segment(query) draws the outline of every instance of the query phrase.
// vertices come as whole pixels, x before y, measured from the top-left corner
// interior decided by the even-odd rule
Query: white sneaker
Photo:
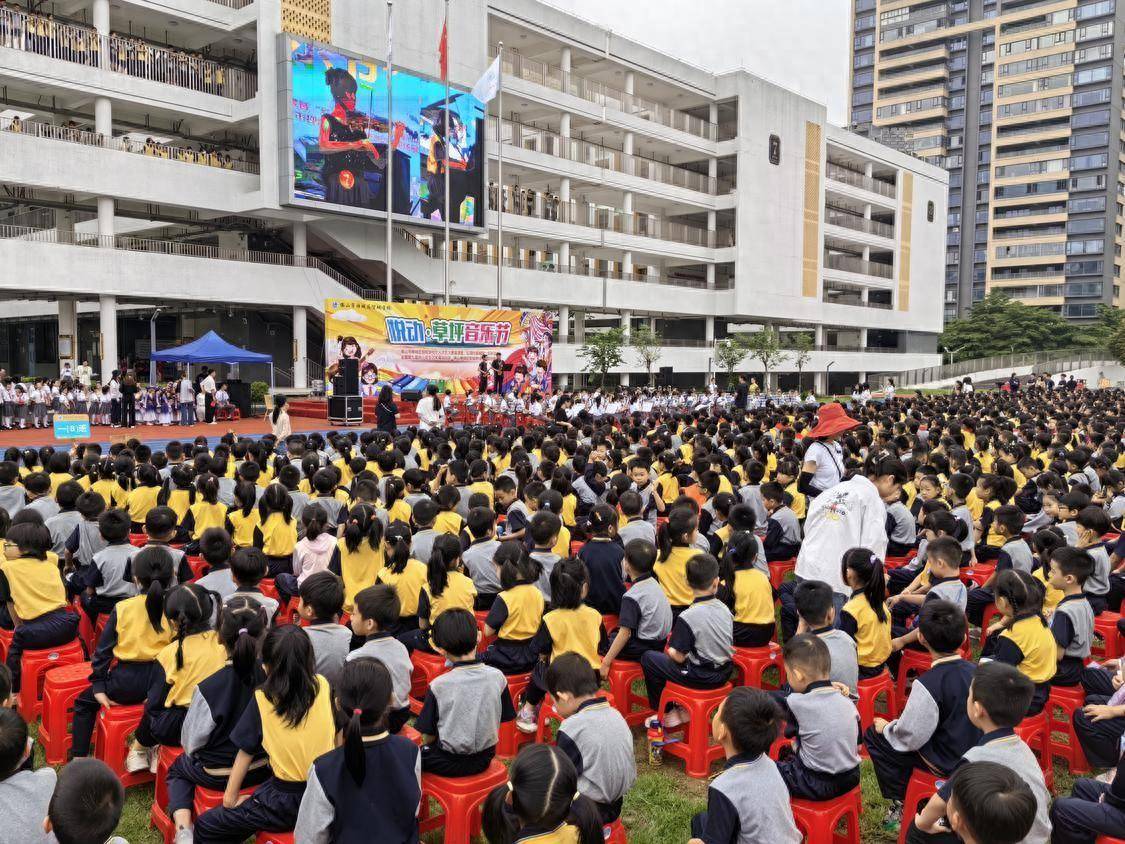
[[[665,728],[674,728],[690,721],[690,712],[683,708],[675,705],[666,715],[664,721]]]
[[[144,771],[149,770],[152,764],[154,754],[151,754],[148,748],[140,747],[134,747],[130,749],[125,761],[125,768],[130,773],[138,773]]]
[[[194,840],[193,829],[189,827],[181,827],[176,832],[174,840],[174,844],[193,844]]]
[[[525,703],[521,708],[516,719],[516,726],[521,732],[529,734],[537,732],[537,713],[536,708],[529,704]]]

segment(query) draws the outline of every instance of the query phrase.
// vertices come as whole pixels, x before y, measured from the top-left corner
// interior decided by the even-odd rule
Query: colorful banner
[[[540,310],[512,310],[475,307],[328,299],[325,303],[326,381],[329,388],[342,358],[359,359],[361,395],[376,396],[383,385],[389,383],[397,394],[405,390],[424,391],[432,383],[457,395],[480,391],[482,362],[484,366],[487,387],[502,393],[548,393],[552,387],[552,344],[556,315]]]

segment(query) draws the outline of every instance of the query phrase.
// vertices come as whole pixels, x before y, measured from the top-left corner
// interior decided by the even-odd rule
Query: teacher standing
[[[207,424],[215,424],[215,404],[214,397],[217,387],[213,370],[208,369],[200,384],[201,389],[204,394],[204,404],[205,420]]]
[[[274,398],[274,407],[270,415],[272,433],[279,445],[283,445],[292,433],[290,419],[286,407],[286,396],[279,395]]]
[[[138,386],[132,371],[127,371],[120,384],[122,416],[122,425],[127,428],[133,428],[136,423],[136,397],[138,390]]]
[[[822,406],[818,412],[816,425],[808,432],[807,439],[812,441],[806,447],[797,489],[813,498],[840,483],[845,476],[845,458],[843,449],[838,440],[844,433],[859,426],[859,422],[847,415],[842,405],[836,402],[830,402]]]
[[[397,419],[398,407],[394,400],[392,388],[388,385],[384,385],[381,389],[378,398],[376,408],[376,421],[378,430],[387,432],[393,435],[397,433]]]

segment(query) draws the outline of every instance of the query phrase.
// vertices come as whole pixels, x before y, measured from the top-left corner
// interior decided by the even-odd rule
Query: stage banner
[[[556,314],[539,310],[513,310],[476,307],[329,299],[325,301],[326,385],[329,390],[342,358],[359,359],[361,395],[376,396],[383,385],[388,383],[396,393],[425,390],[431,383],[456,395],[479,392],[483,365],[486,386],[503,393],[527,394],[552,390],[552,344]]]

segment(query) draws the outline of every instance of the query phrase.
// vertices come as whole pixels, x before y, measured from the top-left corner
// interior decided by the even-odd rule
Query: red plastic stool
[[[638,662],[615,660],[611,665],[608,676],[609,688],[615,702],[615,706],[631,728],[641,724],[654,713],[646,695],[633,693],[633,686],[636,681],[644,679],[643,670]]]
[[[1117,612],[1104,611],[1094,618],[1094,638],[1091,648],[1091,656],[1103,661],[1116,658],[1122,655],[1122,650],[1117,623],[1121,617]]]
[[[109,766],[118,776],[124,787],[152,781],[154,776],[149,770],[132,773],[126,772],[125,761],[128,752],[127,737],[137,729],[143,714],[144,704],[124,706],[115,706],[109,709],[102,708],[97,717],[95,733],[95,755]]]
[[[1015,734],[1021,738],[1037,755],[1049,790],[1053,787],[1053,766],[1051,761],[1050,738],[1050,728],[1046,708],[1036,715],[1025,718],[1014,730]]]
[[[858,690],[859,700],[857,705],[863,731],[871,726],[877,714],[891,721],[898,716],[898,706],[895,685],[888,670],[884,669],[880,674],[872,678],[858,680]],[[885,708],[881,714],[877,709],[877,699],[879,695],[885,695]]]
[[[1049,756],[1052,760],[1056,756],[1066,759],[1070,773],[1075,776],[1088,773],[1090,769],[1074,728],[1074,713],[1085,705],[1085,694],[1082,687],[1053,686],[1045,711],[1048,713]],[[1065,736],[1065,742],[1055,735]],[[1063,717],[1056,717],[1060,711]]]
[[[1099,836],[1096,840],[1096,844],[1125,844],[1125,839],[1121,839],[1108,836]]]
[[[277,590],[274,579],[270,578],[261,580],[258,587],[262,594],[280,602],[280,596]]]
[[[614,614],[602,614],[602,625],[604,630],[608,636],[619,627],[619,616]]]
[[[796,558],[789,558],[791,559],[780,560],[767,563],[770,572],[769,577],[772,586],[775,590],[779,588],[784,581],[787,574],[795,570]]]
[[[193,580],[197,580],[205,575],[210,570],[210,564],[206,562],[202,556],[187,556],[186,558],[193,575]]]
[[[980,629],[980,645],[982,650],[987,640],[987,630],[994,618],[1000,615],[999,611],[996,607],[995,603],[990,603],[985,609],[982,616],[982,623]]]
[[[73,740],[69,729],[72,721],[75,700],[90,684],[91,663],[83,662],[53,668],[47,672],[44,682],[42,709],[42,722],[37,735],[44,748],[45,761],[51,765],[64,765]]]
[[[148,540],[147,534],[143,533],[138,534],[130,533],[129,536],[129,543],[135,547],[142,548],[147,544]]]
[[[858,787],[839,797],[828,801],[812,801],[800,799],[792,799],[791,804],[796,825],[804,835],[806,844],[833,844],[833,842],[847,842],[847,844],[860,844],[859,819],[862,802],[860,791]],[[835,831],[841,820],[846,821],[846,832],[838,836]]]
[[[259,832],[255,839],[255,844],[294,844],[293,832]]]
[[[907,787],[903,808],[903,817],[898,840],[898,844],[905,844],[911,820],[918,812],[920,807],[936,793],[944,783],[944,778],[940,779],[930,772],[915,768],[912,774]]]
[[[295,624],[298,620],[298,598],[292,597],[288,603],[280,606],[275,621],[275,625]]]
[[[904,648],[901,652],[901,657],[897,676],[895,680],[895,692],[897,704],[900,712],[906,704],[908,683],[911,676],[917,678],[930,669],[932,661],[931,656],[928,651],[921,651],[910,648]]]
[[[175,828],[173,820],[167,813],[166,807],[168,802],[167,779],[168,769],[177,757],[183,753],[182,748],[177,748],[161,746],[158,752],[158,767],[155,780],[154,797],[150,812],[150,825],[162,834],[165,844],[171,844],[175,834]]]
[[[489,611],[487,610],[478,610],[474,612],[477,628],[479,633],[478,652],[483,652],[495,639],[496,637],[488,636],[485,631],[485,624]]]
[[[493,789],[507,782],[507,768],[495,758],[486,771],[476,776],[449,778],[426,773],[422,775],[421,792],[420,832],[425,833],[444,827],[443,841],[447,844],[468,844],[471,837],[480,833],[481,823],[480,805]],[[439,804],[442,813],[431,816],[429,809],[430,798]]]
[[[620,818],[609,824],[603,826],[603,838],[606,844],[627,844],[627,837],[625,829]]]
[[[398,734],[403,737],[409,739],[417,745],[421,746],[421,734],[414,728],[407,724],[408,725],[403,725]]]
[[[211,789],[196,785],[193,803],[193,815],[197,818],[207,811],[222,806],[225,792]],[[254,792],[255,787],[249,787],[243,789],[239,792],[240,796],[248,796]]]
[[[967,585],[971,583],[978,587],[982,587],[995,572],[995,563],[985,563],[971,566],[961,569],[960,577]]]
[[[447,670],[445,657],[428,653],[416,648],[411,654],[411,659],[413,667],[409,706],[412,712],[416,715],[420,713],[427,691],[431,682]]]
[[[77,639],[69,643],[52,648],[24,650],[21,657],[21,686],[19,706],[19,712],[26,722],[31,723],[37,718],[42,705],[42,697],[46,671],[53,668],[86,661],[86,655]]]
[[[7,655],[14,636],[14,629],[6,629],[0,628],[0,660],[6,661]]]
[[[500,723],[498,743],[496,747],[496,757],[503,759],[513,758],[518,752],[522,745],[533,740],[532,735],[523,732],[518,729],[514,720]],[[520,674],[506,675],[509,694],[512,701],[518,709],[518,702],[530,682],[531,676],[530,672]]]
[[[690,713],[690,719],[687,723],[668,730],[668,732],[683,732],[683,738],[679,741],[666,744],[663,749],[665,754],[679,757],[685,761],[685,774],[695,778],[704,778],[708,776],[711,764],[724,756],[721,745],[710,743],[710,722],[715,711],[731,692],[733,687],[728,683],[716,689],[695,689],[672,682],[668,682],[661,696],[658,712],[664,713],[670,704],[680,705]]]
[[[756,687],[762,689],[777,689],[785,683],[785,672],[781,647],[772,641],[768,646],[754,648],[744,647],[735,647],[732,659],[735,666],[735,676],[739,679],[740,685]],[[775,666],[778,671],[778,679],[776,683],[764,681],[764,671]]]

